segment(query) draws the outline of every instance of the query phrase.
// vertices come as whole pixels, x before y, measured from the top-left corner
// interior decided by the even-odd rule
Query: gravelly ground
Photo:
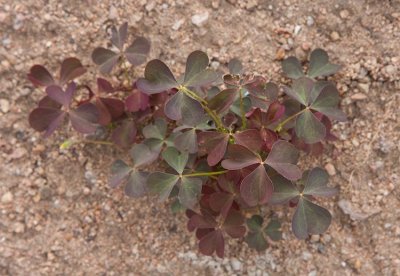
[[[237,0],[189,1],[185,0],[85,1],[70,0],[54,1],[22,1],[0,0],[0,267],[0,275],[259,275],[400,275],[400,142],[400,0],[377,0],[361,1]],[[288,230],[283,240],[263,253],[256,253],[240,242],[230,242],[225,260],[198,255],[194,237],[187,232],[183,215],[172,216],[169,209],[150,198],[135,200],[124,197],[121,191],[112,191],[105,185],[109,165],[118,152],[107,147],[88,145],[61,151],[58,146],[65,137],[65,133],[45,141],[27,126],[27,115],[41,95],[24,78],[31,65],[39,62],[55,69],[63,58],[70,56],[82,57],[85,64],[91,65],[89,57],[93,47],[107,43],[106,26],[126,21],[130,23],[130,33],[148,37],[153,45],[151,56],[161,58],[182,73],[185,57],[195,49],[205,50],[212,58],[214,67],[223,66],[231,57],[240,57],[246,67],[280,80],[280,64],[276,59],[293,54],[305,58],[310,48],[322,47],[328,51],[334,61],[345,66],[336,77],[343,98],[342,105],[349,117],[349,122],[333,127],[340,139],[327,147],[326,155],[315,159],[306,158],[305,164],[326,165],[332,175],[332,183],[340,188],[341,194],[333,200],[322,203],[333,212],[334,219],[328,233],[298,242]],[[192,23],[192,15],[209,16],[199,27]],[[286,209],[277,210],[281,217],[289,217]],[[88,74],[85,80],[90,80],[94,75]]]

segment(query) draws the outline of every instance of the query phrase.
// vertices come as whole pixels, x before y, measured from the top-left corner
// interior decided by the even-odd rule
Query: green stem
[[[178,89],[180,91],[183,93],[184,93],[191,98],[197,101],[201,104],[203,108],[214,121],[217,127],[217,129],[223,132],[228,132],[228,131],[224,126],[221,120],[215,111],[211,110],[208,106],[208,105],[207,101],[198,96],[196,93],[188,89],[187,87],[183,86],[179,86]]]
[[[207,176],[212,176],[224,174],[228,172],[228,170],[222,170],[224,171],[207,172],[197,172],[189,174],[184,175],[182,175],[186,177],[190,177]]]
[[[111,142],[107,141],[97,140],[92,140],[84,139],[86,140],[82,140],[81,142],[86,143],[96,144],[103,145],[110,145],[114,146],[115,144]]]
[[[244,104],[242,92],[244,90],[241,88],[239,89],[240,103],[240,111],[241,115],[242,125],[241,129],[243,130],[246,129],[247,125],[247,121],[244,108]]]
[[[290,116],[280,123],[275,127],[274,131],[280,132],[285,124],[286,124],[293,119],[296,118],[296,117],[304,112],[306,112],[304,111],[309,109],[307,108],[304,109]]]

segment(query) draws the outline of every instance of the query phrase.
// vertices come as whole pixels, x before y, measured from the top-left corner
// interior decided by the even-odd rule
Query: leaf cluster
[[[128,27],[126,23],[118,28],[111,28],[111,49],[99,47],[92,52],[93,61],[104,76],[113,72],[113,82],[103,76],[96,79],[94,86],[76,80],[87,71],[77,58],[68,58],[62,62],[59,76],[55,78],[44,66],[34,65],[27,76],[36,87],[42,87],[45,94],[29,117],[31,126],[48,137],[68,121],[73,129],[85,137],[100,128],[105,130],[111,143],[128,152],[131,160],[125,162],[123,156],[111,165],[110,187],[124,186],[125,193],[132,197],[155,195],[161,201],[169,201],[174,211],[186,210],[189,231],[195,232],[201,253],[223,257],[226,237],[242,239],[251,247],[261,251],[282,238],[281,223],[273,212],[279,203],[293,208],[292,231],[297,238],[306,239],[313,234],[320,234],[327,230],[332,218],[329,211],[315,203],[316,198],[334,196],[338,190],[328,186],[328,174],[319,167],[302,172],[298,165],[301,150],[311,154],[321,154],[325,141],[336,139],[331,132],[332,120],[345,121],[346,117],[339,107],[340,97],[335,84],[327,78],[339,70],[340,66],[330,63],[327,53],[321,49],[312,50],[308,66],[292,56],[282,62],[283,73],[292,80],[289,85],[279,85],[260,75],[249,74],[238,59],[231,59],[224,74],[210,69],[208,54],[196,50],[188,56],[183,76],[176,74],[161,60],[155,58],[146,64],[143,77],[136,78],[132,68],[144,63],[150,50],[150,42],[139,36],[127,47]],[[303,66],[308,68],[305,74]]]

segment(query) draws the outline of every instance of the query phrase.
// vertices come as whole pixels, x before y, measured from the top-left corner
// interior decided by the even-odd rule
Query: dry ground
[[[119,1],[69,0],[0,0],[0,265],[0,275],[352,275],[400,275],[400,42],[400,0],[306,0],[212,0],[200,1],[178,0],[123,0]],[[133,200],[123,196],[122,192],[110,190],[105,183],[110,163],[118,152],[106,147],[89,145],[76,147],[62,152],[57,148],[65,136],[59,135],[45,141],[27,125],[27,115],[41,96],[24,78],[31,65],[39,62],[55,69],[63,58],[70,56],[82,57],[85,64],[92,65],[89,57],[93,47],[106,44],[106,26],[113,22],[118,23],[129,21],[131,34],[147,36],[152,42],[151,56],[163,59],[180,71],[187,54],[196,49],[205,50],[212,58],[214,67],[223,66],[231,57],[239,57],[249,69],[280,80],[280,65],[276,58],[283,54],[305,57],[309,48],[324,47],[335,62],[344,65],[344,69],[336,76],[342,96],[342,105],[349,117],[349,122],[335,125],[335,133],[341,138],[328,146],[324,156],[307,160],[308,164],[327,166],[332,174],[331,182],[342,190],[338,197],[323,204],[333,212],[333,223],[326,234],[298,242],[288,230],[283,240],[262,253],[257,253],[240,242],[230,242],[226,259],[198,255],[194,237],[187,232],[183,215],[172,215],[167,207],[149,198]],[[202,26],[192,24],[192,16],[205,13],[209,16]],[[289,218],[285,208],[278,215]],[[93,79],[94,74],[88,74],[85,80]]]

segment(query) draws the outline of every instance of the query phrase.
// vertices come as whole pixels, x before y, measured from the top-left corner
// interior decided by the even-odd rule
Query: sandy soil
[[[400,0],[318,0],[227,0],[190,1],[186,0],[83,1],[73,0],[48,1],[28,0],[0,0],[0,265],[0,275],[353,275],[400,275],[400,70]],[[157,203],[152,197],[135,200],[125,197],[121,190],[110,190],[105,183],[109,166],[119,152],[103,146],[81,145],[64,152],[58,149],[66,134],[61,134],[45,141],[27,125],[27,115],[41,96],[39,91],[33,89],[24,77],[32,64],[41,63],[55,69],[63,58],[71,56],[81,57],[92,69],[82,81],[94,81],[94,67],[90,60],[90,53],[95,46],[107,44],[107,25],[129,21],[131,34],[147,36],[152,42],[151,56],[161,58],[182,73],[185,57],[195,49],[205,50],[212,58],[212,67],[222,67],[231,57],[239,57],[247,67],[277,80],[281,79],[279,58],[294,54],[304,59],[310,48],[321,47],[327,50],[335,62],[345,66],[336,77],[342,97],[342,105],[349,118],[349,122],[335,125],[334,129],[340,140],[327,146],[324,157],[304,158],[304,165],[322,165],[330,169],[332,185],[340,187],[341,194],[333,200],[322,202],[333,214],[333,223],[326,234],[298,242],[291,233],[286,218],[284,240],[275,244],[264,253],[257,253],[239,241],[229,242],[226,259],[198,255],[194,237],[187,232],[183,214],[172,215],[166,205]],[[209,17],[199,26],[192,23],[192,16]],[[281,209],[277,213],[283,218],[288,217],[293,210]]]

